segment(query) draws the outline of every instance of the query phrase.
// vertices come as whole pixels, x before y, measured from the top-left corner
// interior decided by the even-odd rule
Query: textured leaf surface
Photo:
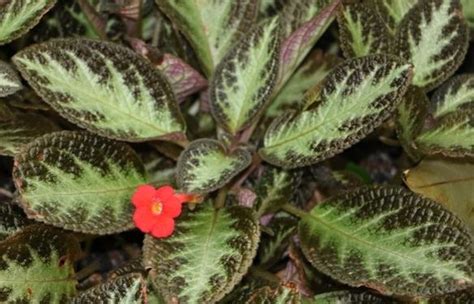
[[[36,138],[48,133],[58,130],[58,127],[48,119],[38,114],[30,113],[13,113],[9,115],[4,115],[0,114],[0,154],[12,156],[19,152],[23,146]]]
[[[419,0],[402,0],[404,1],[396,0],[371,0],[375,4],[374,8],[375,7],[381,16],[381,17],[387,24],[387,25],[393,34],[405,16],[418,1]]]
[[[0,241],[11,235],[19,231],[28,225],[32,224],[32,221],[28,220],[23,210],[15,203],[9,199],[0,196]]]
[[[471,303],[474,298],[474,287],[472,287],[464,290],[435,297],[431,298],[426,302],[429,304],[460,304]]]
[[[349,60],[334,69],[326,78],[318,94],[314,94],[309,103],[314,105],[299,113],[288,113],[282,115],[274,121],[265,134],[264,143],[264,148],[260,150],[260,155],[267,161],[273,164],[289,168],[299,167],[311,164],[329,157],[340,152],[356,142],[369,133],[386,119],[395,108],[398,100],[404,94],[411,77],[411,65],[401,63],[397,58],[384,55],[371,55],[365,57]]]
[[[361,303],[368,304],[381,304],[392,303],[389,301],[379,296],[377,296],[367,292],[345,291],[336,291],[332,292],[329,292],[317,295],[312,299],[307,299],[303,300],[302,304],[335,304],[333,303],[342,304],[357,304]]]
[[[390,53],[390,44],[391,36],[381,17],[377,13],[375,9],[368,5],[362,4],[345,5],[338,15],[338,20],[340,35],[340,45],[346,58],[366,56],[370,54],[385,53]]]
[[[290,1],[286,1],[276,0],[274,6],[279,14],[283,20],[284,36],[287,37],[297,30],[297,29],[320,13],[332,0],[312,0]]]
[[[75,294],[75,284],[73,262],[79,248],[77,242],[60,230],[40,225],[35,225],[29,227],[0,243],[0,302],[5,303],[66,303],[68,299]]]
[[[104,136],[129,141],[143,141],[174,136],[183,132],[185,127],[171,88],[162,74],[148,62],[137,54],[124,47],[112,43],[82,39],[66,39],[62,40],[54,40],[27,48],[14,56],[14,61],[24,77],[41,97],[63,116],[72,122]]]
[[[259,226],[253,213],[250,209],[242,207],[234,207],[215,210],[209,202],[205,202],[194,212],[188,212],[179,218],[174,234],[170,238],[164,239],[156,239],[148,236],[145,238],[144,251],[145,266],[151,268],[150,274],[153,284],[163,296],[166,302],[176,299],[181,303],[216,303],[238,283],[249,267],[256,252],[259,236]]]
[[[474,231],[474,197],[472,193],[472,189],[474,182],[474,163],[466,161],[440,160],[433,159],[423,159],[416,167],[405,172],[404,175],[405,182],[410,189],[441,204],[451,211],[463,220],[473,233]]]
[[[215,140],[209,139],[201,139],[192,142],[180,156],[177,166],[177,182],[180,188],[185,192],[200,193],[205,193],[213,191],[223,186],[251,163],[251,156],[248,151],[240,148],[231,153],[226,152],[222,144]]]
[[[81,293],[70,302],[74,304],[104,303],[125,304],[140,304],[145,303],[144,301],[146,289],[146,283],[141,274],[134,273],[118,277],[114,279],[110,279],[104,283],[91,288]]]
[[[471,29],[474,29],[474,2],[469,0],[461,0],[464,15]]]
[[[461,221],[437,203],[397,187],[363,188],[334,197],[317,206],[300,222],[299,233],[304,254],[318,270],[346,284],[354,286],[367,286],[385,294],[417,296],[427,296],[445,293],[463,289],[472,284],[473,272],[473,263],[472,240],[467,230]]]
[[[16,72],[10,65],[0,60],[0,97],[4,97],[12,94],[20,90],[22,87],[21,81]]]
[[[460,4],[459,0],[421,0],[411,10],[401,24],[396,39],[398,46],[399,55],[403,58],[411,62],[414,66],[414,71],[413,84],[429,90],[435,87],[452,75],[462,62],[467,51],[469,34],[467,26],[462,17]]]
[[[16,156],[14,170],[14,181],[21,195],[22,205],[29,217],[53,225],[85,233],[104,234],[119,232],[133,227],[132,220],[132,206],[129,199],[138,185],[145,183],[144,168],[134,151],[125,144],[116,142],[83,132],[59,132],[46,135],[28,144],[22,152]]]
[[[264,304],[297,304],[301,303],[301,295],[297,289],[293,286],[281,286],[275,289],[267,286],[256,290],[250,298],[244,303],[249,304],[255,304],[259,303]]]
[[[277,79],[278,67],[278,59],[280,47],[280,35],[278,19],[274,18],[259,25],[239,41],[225,57],[216,69],[210,88],[210,103],[213,116],[220,125],[228,131],[234,134],[247,126],[255,120],[265,106],[272,93]]]
[[[56,2],[56,0],[12,0],[8,1],[3,1],[0,3],[1,7],[0,12],[0,45],[7,43],[21,36],[37,24],[45,13],[50,9],[51,9]]]
[[[195,0],[180,1],[178,0],[156,0],[156,2],[163,11],[180,29],[190,42],[197,54],[207,75],[211,74],[214,68],[220,61],[238,37],[243,32],[254,22],[258,12],[258,1],[249,0],[237,1],[203,0],[205,1]]]
[[[445,115],[455,112],[469,111],[474,109],[474,74],[465,74],[463,75],[455,76],[442,85],[435,93],[432,98],[433,105],[431,111],[434,117],[435,118],[439,118]]]
[[[266,266],[272,266],[276,262],[280,260],[284,252],[287,251],[290,238],[296,233],[297,221],[294,217],[290,216],[285,213],[278,213],[271,221],[267,228],[272,231],[272,235],[266,234],[262,234],[262,236],[258,250],[258,258],[259,264]]]

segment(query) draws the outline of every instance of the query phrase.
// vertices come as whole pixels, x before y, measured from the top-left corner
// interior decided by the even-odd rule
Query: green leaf
[[[278,59],[280,48],[280,38],[279,23],[276,17],[261,24],[235,44],[231,50],[217,67],[209,89],[209,95],[212,114],[221,127],[234,134],[246,127],[258,118],[272,94],[277,78],[279,64]]]
[[[277,4],[281,7],[279,13],[283,20],[284,34],[285,37],[289,37],[293,33],[303,26],[306,23],[322,12],[332,1],[332,3],[336,2],[339,4],[340,0],[311,0],[289,1],[282,1],[280,0]]]
[[[11,113],[13,114],[6,115],[0,114],[0,155],[4,155],[13,156],[20,151],[22,147],[31,141],[45,134],[60,130],[53,122],[41,115],[33,113]]]
[[[3,1],[0,4],[0,45],[5,44],[15,39],[20,37],[33,27],[40,21],[41,17],[53,7],[57,0],[11,0],[9,1]]]
[[[263,174],[259,179],[255,187],[255,191],[257,195],[257,199],[254,205],[257,211],[257,217],[264,215],[264,214],[277,211],[282,205],[291,201],[293,195],[301,180],[301,173],[294,171],[288,171],[277,168],[267,168]]]
[[[13,60],[24,77],[41,97],[65,118],[91,131],[104,136],[132,142],[182,137],[185,127],[178,106],[171,88],[162,74],[148,62],[137,54],[122,46],[113,43],[83,39],[59,39],[29,47],[16,54]]]
[[[169,239],[158,239],[146,236],[144,246],[144,255],[145,267],[151,268],[150,274],[153,284],[162,295],[167,303],[175,300],[181,303],[214,303],[218,301],[234,287],[241,279],[251,264],[256,252],[260,233],[258,224],[254,214],[251,209],[243,207],[233,207],[215,210],[209,202],[205,202],[193,212],[188,211],[178,219],[174,233]]]
[[[21,208],[14,202],[10,199],[5,198],[2,196],[0,196],[0,241],[11,235],[21,230],[27,226],[32,224],[32,221],[28,220],[25,214]]]
[[[286,83],[271,102],[265,113],[269,117],[275,117],[282,113],[287,109],[300,108],[306,92],[316,84],[320,83],[328,74],[341,60],[337,57],[329,54],[323,54],[322,50],[317,50],[308,56],[301,66],[293,73]]]
[[[72,299],[71,303],[76,304],[103,303],[126,304],[140,304],[145,303],[146,294],[146,282],[141,274],[137,273],[129,274],[112,279],[107,280],[106,282],[88,289]]]
[[[266,268],[274,264],[281,259],[284,252],[287,251],[290,238],[295,234],[297,222],[294,217],[290,216],[285,213],[278,213],[271,221],[267,227],[272,233],[271,235],[267,234],[262,234],[260,244],[258,250],[258,258],[259,264]]]
[[[5,303],[66,303],[70,297],[76,293],[76,283],[73,266],[74,258],[80,248],[77,241],[60,230],[41,225],[33,225],[14,235],[0,243],[0,302]]]
[[[16,186],[21,195],[21,204],[30,218],[52,225],[80,232],[98,234],[106,234],[119,232],[132,228],[132,206],[129,199],[137,186],[146,182],[144,175],[145,171],[141,162],[135,153],[128,145],[116,142],[83,132],[68,132],[64,131],[46,135],[28,144],[22,152],[16,156],[13,175]]]
[[[391,53],[390,44],[391,36],[381,17],[377,13],[375,9],[369,5],[360,3],[360,4],[345,5],[338,15],[338,20],[340,36],[340,46],[346,58],[366,56],[370,54],[385,53]]]
[[[340,291],[327,292],[322,294],[317,295],[311,299],[304,299],[302,303],[305,304],[332,304],[336,303],[347,304],[362,304],[360,303],[369,304],[383,304],[392,303],[387,299],[367,292],[353,291],[349,291],[344,290]]]
[[[12,94],[22,89],[21,81],[15,70],[8,64],[0,60],[0,97],[4,97]]]
[[[433,108],[432,110],[434,118],[438,118],[454,112],[460,112],[471,109],[474,109],[474,74],[466,74],[462,75],[459,75],[452,78],[443,84],[440,88],[436,90],[432,98]]]
[[[470,0],[461,0],[464,16],[469,25],[471,29],[474,29],[474,2]]]
[[[395,33],[402,20],[418,1],[419,0],[402,0],[404,1],[396,0],[372,0],[375,8],[379,13],[381,17],[387,24],[392,34]]]
[[[203,67],[204,71],[207,76],[211,75],[214,68],[221,60],[239,36],[255,21],[258,11],[258,1],[248,0],[239,1],[199,0],[189,0],[185,1],[173,0],[155,0],[160,8],[174,23],[183,33],[188,39],[195,51]]]
[[[296,113],[289,112],[275,119],[265,134],[264,143],[264,148],[259,151],[261,156],[269,163],[287,168],[293,168],[309,165],[330,157],[342,151],[360,140],[389,117],[396,106],[399,99],[405,92],[411,78],[411,68],[409,64],[404,64],[394,57],[386,55],[371,55],[346,61],[331,72],[326,78],[321,87],[317,89],[318,93],[309,95],[308,106],[302,112]]]
[[[404,172],[404,180],[408,187],[413,191],[431,199],[441,204],[462,219],[474,234],[474,197],[472,194],[472,187],[474,180],[474,163],[467,161],[457,161],[445,159],[424,159],[415,167]]]
[[[375,289],[383,294],[419,297],[436,295],[463,289],[473,284],[472,240],[466,228],[460,220],[435,202],[398,187],[386,187],[366,187],[331,198],[317,206],[300,221],[299,234],[304,254],[317,269],[343,283],[353,286],[365,286]]]
[[[183,191],[193,193],[204,193],[211,192],[221,187],[229,182],[234,177],[248,166],[250,165],[252,158],[250,153],[245,148],[238,148],[231,152],[226,151],[224,147],[220,142],[210,139],[200,139],[191,143],[180,155],[177,166],[177,181],[178,185]]]
[[[422,133],[415,139],[416,144],[422,153],[429,155],[434,155],[439,154],[451,157],[457,157],[474,156],[474,103],[471,103],[469,111],[453,113],[444,117],[435,123]]]
[[[398,53],[403,59],[411,62],[414,66],[414,71],[413,84],[424,89],[429,90],[437,86],[454,73],[463,61],[468,48],[469,34],[467,25],[462,17],[461,10],[461,6],[459,0],[421,0],[414,6],[401,23],[396,38]]]
[[[249,304],[253,303],[268,304],[297,304],[301,303],[301,295],[295,286],[288,286],[282,285],[275,289],[267,286],[257,289],[249,299],[244,303]]]
[[[474,299],[474,288],[469,288],[464,290],[439,296],[431,298],[426,302],[429,304],[464,304],[472,302],[472,299]]]

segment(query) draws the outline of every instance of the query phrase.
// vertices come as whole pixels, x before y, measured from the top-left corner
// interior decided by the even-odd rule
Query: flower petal
[[[150,232],[155,224],[157,223],[158,217],[156,216],[152,213],[150,208],[146,207],[141,207],[143,208],[137,208],[135,212],[134,211],[133,219],[136,227],[141,230],[141,231],[146,233]]]
[[[171,186],[167,185],[157,188],[155,194],[158,199],[162,202],[166,201],[168,198],[174,194],[174,190]]]
[[[181,213],[182,209],[182,204],[178,199],[173,196],[172,196],[167,199],[167,200],[163,202],[163,208],[162,215],[171,217],[172,218],[178,217]]]
[[[142,207],[151,204],[155,196],[156,192],[155,188],[149,185],[142,185],[138,187],[137,188],[131,199],[133,204],[137,207]]]
[[[164,238],[170,236],[173,232],[175,227],[175,223],[173,219],[169,217],[165,216],[159,216],[158,222],[156,223],[151,232],[151,235],[157,238]]]

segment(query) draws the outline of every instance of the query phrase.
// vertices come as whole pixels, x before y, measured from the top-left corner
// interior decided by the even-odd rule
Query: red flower
[[[174,218],[178,217],[181,213],[182,207],[182,203],[188,200],[189,196],[175,193],[174,189],[169,186],[163,186],[157,189],[149,185],[143,185],[138,187],[132,198],[132,202],[136,208],[133,218],[136,227],[145,233],[149,233],[153,236],[159,238],[164,238],[169,236],[173,233],[175,225]]]

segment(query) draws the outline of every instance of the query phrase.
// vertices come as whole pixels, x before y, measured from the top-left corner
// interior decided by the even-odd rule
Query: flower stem
[[[282,205],[281,209],[297,217],[302,218],[308,215],[309,213],[289,203]]]

